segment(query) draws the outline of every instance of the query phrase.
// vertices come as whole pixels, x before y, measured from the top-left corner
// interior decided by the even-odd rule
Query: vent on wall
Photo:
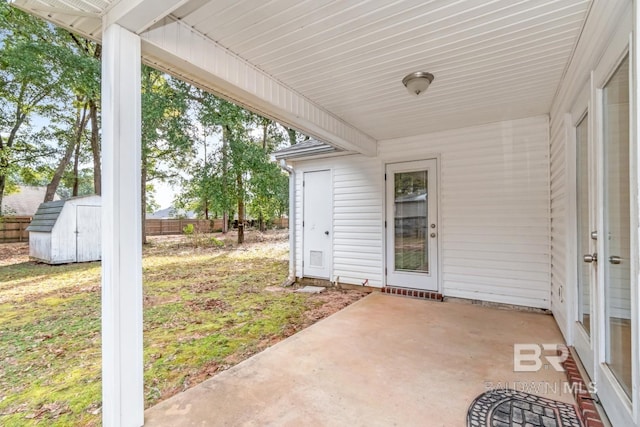
[[[314,250],[310,251],[310,265],[316,267],[322,267],[323,265],[323,252],[321,251],[312,251]]]

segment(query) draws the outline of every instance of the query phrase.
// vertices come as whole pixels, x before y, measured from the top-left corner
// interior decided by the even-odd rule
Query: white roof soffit
[[[207,89],[211,90],[255,111],[292,126],[311,136],[328,141],[337,146],[348,151],[354,151],[371,156],[377,155],[377,148],[375,140],[337,117],[218,44],[179,21],[169,17],[160,24],[141,34],[145,54],[149,55],[148,59],[158,67]]]
[[[100,20],[93,17],[98,9],[106,22],[115,22],[142,35],[144,61],[343,149],[375,155],[377,140],[393,139],[505,120],[548,114],[590,8],[591,0],[404,0],[391,2],[383,0],[307,1],[283,0],[181,0],[65,0],[15,0],[15,5],[94,39],[100,39]],[[434,73],[435,79],[425,95],[410,97],[400,80],[414,70]],[[629,0],[592,0],[597,5],[609,5]]]

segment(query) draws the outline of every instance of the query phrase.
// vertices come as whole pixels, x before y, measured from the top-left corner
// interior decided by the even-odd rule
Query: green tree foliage
[[[270,161],[270,153],[288,137],[286,130],[270,120],[251,113],[233,104],[205,92],[194,90],[189,97],[193,100],[197,121],[211,130],[207,133],[216,134],[222,142],[205,158],[194,164],[190,171],[193,178],[183,183],[186,191],[179,200],[181,207],[192,209],[202,215],[207,211],[226,219],[237,213],[239,227],[238,242],[242,244],[243,222],[247,212],[262,223],[265,218],[269,219],[286,211],[288,204],[288,179],[276,164]]]
[[[189,105],[185,86],[179,82],[163,73],[143,65],[142,72],[142,178],[141,184],[142,206],[142,218],[143,224],[146,217],[148,196],[147,191],[155,180],[168,181],[177,180],[180,176],[180,172],[188,169],[195,154],[191,133],[192,125],[188,112]],[[147,242],[143,227],[143,241]]]
[[[64,126],[69,122],[65,118],[75,110],[66,108],[78,98],[96,97],[99,92],[99,63],[79,50],[73,37],[68,33],[11,7],[5,2],[0,2],[0,100],[0,198],[0,202],[7,186],[20,180],[22,176],[34,175],[25,172],[25,168],[32,168],[42,174],[46,169],[43,164],[48,163],[60,153],[74,152],[68,145],[68,139],[62,137],[62,133],[73,133],[73,129]],[[33,122],[36,117],[51,123],[54,129],[41,129],[43,125]],[[61,145],[57,146],[44,143],[57,135]]]
[[[100,144],[99,140],[100,70],[101,49],[99,45],[48,24],[0,2],[0,202],[5,191],[15,188],[15,183],[47,186],[47,198],[51,200],[56,192],[66,196],[100,193]],[[239,241],[242,241],[242,224],[247,212],[263,226],[266,220],[285,213],[288,205],[287,176],[270,159],[270,153],[284,143],[292,144],[305,138],[296,132],[146,66],[142,70],[142,177],[141,188],[143,215],[157,207],[152,195],[154,182],[184,183],[185,193],[181,199],[183,207],[194,208],[205,216],[211,214],[228,219],[237,213],[240,220]],[[221,142],[215,146],[202,148],[203,133],[213,135]]]

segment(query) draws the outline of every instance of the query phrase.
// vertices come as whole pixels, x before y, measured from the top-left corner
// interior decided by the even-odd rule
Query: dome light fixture
[[[434,79],[433,74],[426,72],[418,71],[409,74],[403,78],[402,82],[409,92],[410,93],[417,96],[426,91]]]

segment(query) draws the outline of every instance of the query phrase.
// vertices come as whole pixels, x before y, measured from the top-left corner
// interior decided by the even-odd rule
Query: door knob
[[[610,256],[609,258],[609,262],[612,264],[621,264],[622,262],[622,258],[618,256]]]
[[[593,253],[595,254],[587,254],[583,255],[583,260],[586,264],[587,263],[597,262],[597,253]]]
[[[329,231],[325,231],[324,233],[325,235],[329,235]]]

